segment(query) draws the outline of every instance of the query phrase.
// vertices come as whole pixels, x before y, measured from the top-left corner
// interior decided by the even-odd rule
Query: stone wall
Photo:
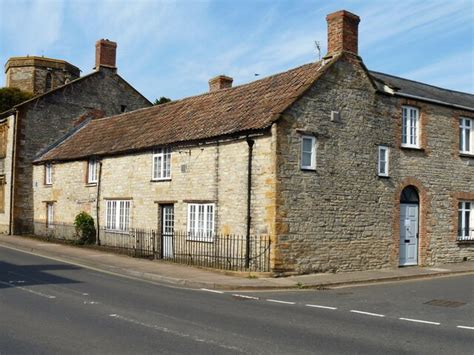
[[[3,205],[4,207],[2,212],[0,212],[0,233],[9,234],[10,216],[10,201],[12,182],[11,174],[12,170],[12,165],[13,131],[15,115],[9,115],[6,119],[2,124],[7,128],[6,141],[5,157],[0,158],[0,175],[4,176],[3,195]]]
[[[62,89],[41,97],[21,107],[17,136],[17,153],[18,159],[16,168],[15,187],[14,233],[31,233],[33,220],[32,173],[32,162],[35,157],[71,130],[77,124],[78,117],[94,110],[101,110],[105,116],[108,116],[121,113],[122,105],[126,106],[126,111],[150,106],[150,103],[132,88],[111,69],[102,68],[98,73],[92,75]]]
[[[305,273],[312,272],[370,269],[399,266],[399,202],[401,189],[408,185],[416,185],[420,194],[420,220],[419,263],[423,265],[474,259],[473,245],[461,245],[456,242],[457,216],[457,203],[452,196],[457,193],[474,193],[473,167],[466,164],[467,158],[461,158],[457,152],[457,120],[455,111],[436,105],[422,105],[422,126],[426,148],[419,151],[400,149],[401,115],[402,100],[376,93],[362,68],[354,57],[346,56],[346,60],[340,60],[289,110],[278,124],[277,172],[277,202],[275,268],[280,271]],[[302,133],[317,136],[316,171],[300,170],[301,138]],[[386,178],[377,176],[377,149],[380,144],[390,147],[390,176]],[[340,111],[340,122],[331,120],[331,111]]]
[[[24,91],[30,92],[39,95],[47,91],[46,84],[46,75],[51,74],[51,89],[58,87],[69,81],[79,78],[80,72],[78,68],[64,61],[41,57],[31,57],[14,57],[9,59],[5,65],[6,77],[6,86],[18,88]]]
[[[193,202],[216,203],[215,225],[217,233],[245,235],[246,231],[247,199],[247,177],[248,145],[245,140],[233,140],[195,146],[173,147],[171,181],[152,181],[152,151],[123,156],[103,158],[99,211],[99,221],[102,228],[105,223],[106,203],[107,199],[131,199],[131,226],[137,228],[145,228],[160,229],[159,210],[160,204],[174,204],[175,218],[175,231],[187,231],[187,204]],[[41,221],[46,221],[46,201],[55,201],[55,222],[73,223],[75,216],[81,211],[86,211],[96,219],[97,186],[86,184],[87,161],[53,164],[53,186],[44,186],[44,165],[34,165],[34,219]],[[273,227],[274,193],[273,141],[270,134],[255,138],[253,159],[252,208],[253,221],[250,233],[268,235]]]

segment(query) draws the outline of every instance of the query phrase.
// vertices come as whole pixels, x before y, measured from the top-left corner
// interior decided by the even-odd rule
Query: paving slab
[[[230,274],[218,271],[154,260],[139,259],[100,250],[51,242],[29,237],[2,235],[0,239],[0,246],[11,248],[70,263],[85,267],[155,282],[184,287],[229,290],[254,290],[298,288],[326,288],[339,286],[380,282],[384,282],[461,274],[474,273],[474,261],[438,265],[431,267],[410,267],[351,272],[310,274],[275,278],[276,277],[250,277],[244,273]]]

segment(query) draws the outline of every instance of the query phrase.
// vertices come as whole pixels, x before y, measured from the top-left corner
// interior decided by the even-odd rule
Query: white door
[[[400,266],[417,265],[418,251],[418,204],[400,204]]]
[[[173,258],[173,245],[174,223],[174,205],[162,205],[162,238],[163,258]]]

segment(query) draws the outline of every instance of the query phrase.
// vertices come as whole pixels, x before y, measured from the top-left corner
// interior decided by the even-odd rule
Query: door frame
[[[420,225],[420,207],[419,203],[400,203],[399,234],[399,260],[398,262],[400,267],[409,266],[415,266],[419,265],[419,247],[420,245],[419,241]],[[416,216],[416,248],[415,246],[416,254],[416,258],[415,263],[407,263],[401,264],[401,246],[406,244],[401,242],[402,236],[402,231],[406,226],[402,224],[401,215],[402,217],[402,208],[407,208],[410,206],[416,206],[417,211]],[[406,254],[406,249],[405,250],[405,256]]]
[[[173,258],[174,256],[174,219],[175,221],[174,214],[174,203],[162,203],[164,204],[159,204],[159,216],[160,224],[159,222],[160,231],[159,235],[161,236],[160,251],[160,255],[162,259],[167,258]],[[171,251],[170,255],[165,255],[165,239],[167,236],[165,235],[164,228],[165,224],[164,211],[167,207],[171,207],[173,212],[173,233],[171,236]]]

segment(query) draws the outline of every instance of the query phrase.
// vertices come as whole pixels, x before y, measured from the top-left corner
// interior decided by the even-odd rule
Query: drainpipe
[[[102,161],[99,161],[99,166],[98,177],[97,186],[96,207],[96,218],[97,232],[96,239],[97,245],[101,246],[100,245],[100,225],[99,221],[100,213],[100,193],[101,185],[102,165]]]
[[[16,135],[17,129],[17,124],[19,117],[19,110],[15,109],[14,119],[13,126],[13,140],[12,144],[11,163],[10,189],[10,202],[9,231],[9,235],[13,235],[13,223],[14,191],[15,172],[16,162],[16,145],[17,139]]]
[[[252,163],[253,147],[255,142],[247,137],[248,151],[248,170],[247,193],[247,223],[246,244],[245,267],[249,269],[250,261],[250,240],[251,218],[251,194],[252,172]]]

